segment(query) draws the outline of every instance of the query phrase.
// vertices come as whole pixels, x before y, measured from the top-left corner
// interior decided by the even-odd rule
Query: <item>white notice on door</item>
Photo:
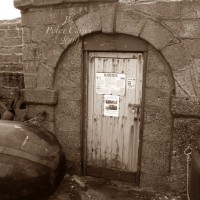
[[[108,116],[117,117],[119,116],[119,96],[113,95],[104,95],[104,116]]]
[[[125,74],[111,73],[96,73],[96,93],[99,94],[105,94],[110,95],[110,94],[114,95],[118,95],[123,96],[125,95]]]
[[[134,89],[136,84],[136,80],[133,78],[127,78],[127,89]]]

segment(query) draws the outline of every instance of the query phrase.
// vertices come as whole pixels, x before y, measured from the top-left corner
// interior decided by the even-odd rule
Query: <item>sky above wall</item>
[[[14,7],[14,0],[0,0],[0,20],[5,20],[19,18],[21,15],[19,10],[15,8]]]

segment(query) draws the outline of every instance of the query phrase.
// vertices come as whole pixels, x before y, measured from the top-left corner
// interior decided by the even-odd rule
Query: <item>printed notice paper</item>
[[[99,94],[104,94],[108,95],[112,94],[113,95],[117,95],[124,96],[125,94],[125,74],[111,73],[96,73],[96,93]]]
[[[136,84],[136,80],[133,78],[127,78],[127,89],[135,89]]]
[[[108,116],[117,117],[119,116],[119,96],[113,95],[104,95],[104,116]]]

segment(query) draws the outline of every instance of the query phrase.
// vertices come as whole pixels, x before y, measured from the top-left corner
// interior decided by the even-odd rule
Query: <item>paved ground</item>
[[[56,191],[48,200],[114,200],[112,199],[119,200],[186,200],[185,196],[183,196],[176,194],[169,194],[171,193],[163,194],[157,194],[153,192],[149,191],[143,191],[136,187],[131,184],[114,181],[103,179],[90,177],[86,177],[72,176],[66,175],[62,183]]]

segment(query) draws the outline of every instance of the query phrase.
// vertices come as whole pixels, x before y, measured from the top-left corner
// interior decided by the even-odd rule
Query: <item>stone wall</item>
[[[169,186],[171,162],[172,133],[173,121],[173,117],[171,113],[171,97],[174,93],[174,82],[169,66],[163,58],[154,48],[150,46],[148,53],[146,76],[145,97],[144,120],[143,134],[142,151],[141,181],[141,186],[146,187],[152,189],[152,180],[157,179],[153,187],[159,190],[169,190]]]
[[[200,60],[199,48],[200,40],[199,23],[200,3],[196,1],[162,1],[158,2],[132,1],[122,2],[101,0],[103,1],[69,0],[40,1],[34,0],[15,0],[16,7],[22,9],[23,44],[23,62],[25,74],[25,89],[23,93],[28,106],[30,116],[41,109],[46,109],[48,114],[45,126],[54,131],[61,139],[66,152],[71,152],[66,156],[73,170],[75,165],[80,161],[80,150],[81,138],[79,125],[81,93],[80,88],[81,75],[76,79],[73,73],[66,73],[61,70],[64,65],[68,70],[80,72],[81,63],[79,59],[75,59],[70,62],[69,56],[76,56],[80,49],[79,42],[85,35],[100,32],[108,34],[128,34],[142,39],[148,42],[150,47],[148,60],[146,93],[147,97],[144,110],[145,119],[144,130],[141,178],[141,186],[156,190],[162,190],[166,189],[185,193],[186,173],[186,162],[183,150],[198,137],[200,128],[199,124],[200,76],[200,70],[199,66]],[[67,134],[62,134],[68,123],[69,130]],[[66,93],[58,92],[59,87],[63,87]],[[68,141],[76,141],[75,147]],[[70,84],[74,91],[69,89]],[[76,154],[71,154],[74,150]]]
[[[4,20],[0,21],[0,100],[6,103],[7,103],[7,100],[11,97],[11,93],[23,88],[24,87],[24,83],[22,69],[23,71],[22,64],[22,38],[21,19],[16,19],[14,20]]]
[[[82,97],[81,93],[81,85],[82,79],[81,81],[82,68],[81,70],[83,56],[82,58],[82,40],[74,45],[66,52],[57,69],[55,77],[54,87],[58,92],[58,103],[55,109],[55,121],[56,133],[61,140],[66,155],[68,172],[73,173],[81,173],[81,133],[80,135],[82,117],[81,108],[82,103],[81,102]]]

